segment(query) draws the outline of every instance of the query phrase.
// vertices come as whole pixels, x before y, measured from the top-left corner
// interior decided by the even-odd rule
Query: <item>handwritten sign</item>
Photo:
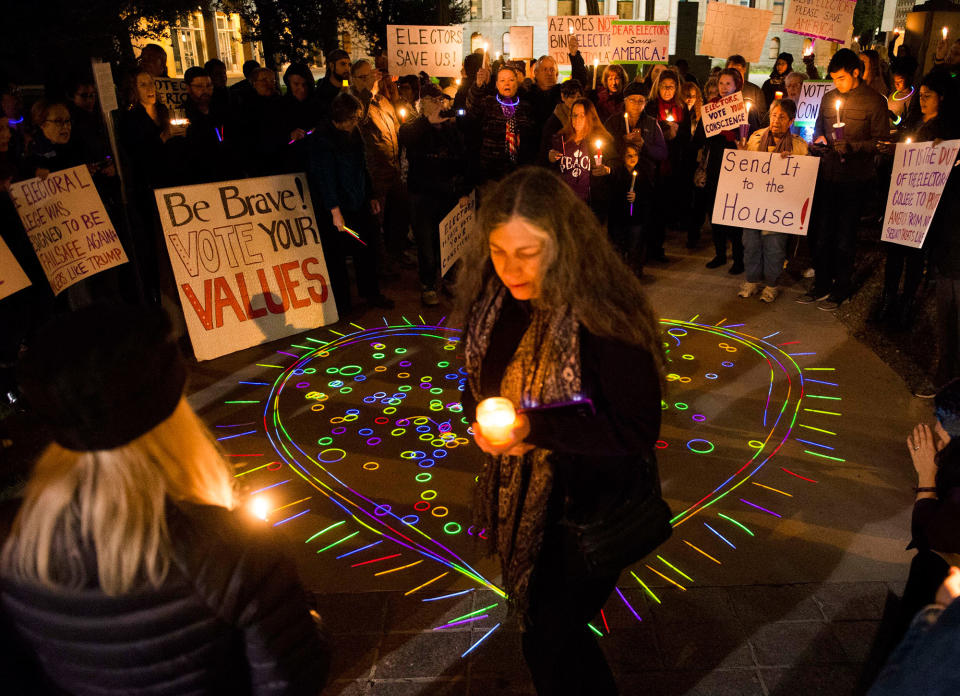
[[[445,218],[440,222],[439,229],[441,268],[441,275],[445,275],[462,254],[468,241],[475,217],[476,207],[476,197],[474,191],[468,196],[463,197]]]
[[[833,82],[829,80],[806,80],[801,86],[801,93],[797,103],[797,112],[794,125],[803,127],[814,126],[818,116],[824,94],[833,88]]]
[[[713,103],[704,103],[702,109],[702,117],[705,136],[709,137],[717,135],[724,130],[729,130],[748,123],[748,116],[745,106],[742,92],[738,91]]]
[[[155,80],[155,84],[157,96],[157,103],[165,105],[168,109],[172,118],[178,118],[182,117],[188,92],[186,84],[182,79],[157,77]]]
[[[85,165],[50,173],[45,179],[36,178],[15,183],[10,187],[10,194],[26,232],[55,295],[72,285],[100,272],[127,262],[127,256]]]
[[[787,155],[735,150],[724,150],[712,221],[715,224],[800,235],[807,235],[819,161],[817,157]]]
[[[195,354],[199,360],[212,359],[228,353],[336,321],[337,311],[330,287],[320,236],[304,174],[290,174],[155,190],[161,224]]]
[[[749,62],[759,61],[763,55],[767,36],[773,16],[772,10],[759,9],[719,2],[708,2],[705,21],[702,32],[699,54],[721,58],[725,58],[733,54],[741,54]]]
[[[619,18],[615,15],[574,15],[572,16],[548,16],[548,53],[559,64],[570,65],[567,43],[571,34],[577,38],[580,53],[587,65],[591,65],[596,58],[603,66],[611,63],[612,22]],[[572,26],[574,32],[569,32]]]
[[[935,147],[932,142],[897,144],[882,230],[882,240],[916,248],[922,247],[948,178],[954,166],[960,146],[960,140],[949,140]]]
[[[632,21],[613,21],[611,31],[611,63],[669,63],[669,44],[670,22]]]
[[[97,89],[99,101],[104,114],[109,114],[110,112],[119,108],[117,96],[117,91],[113,80],[111,64],[93,60],[92,63],[92,70]]]
[[[510,55],[511,59],[530,59],[534,58],[534,26],[510,26]]]
[[[852,24],[856,0],[790,0],[783,31],[841,44],[845,43],[844,37],[849,34]]]
[[[388,25],[387,30],[388,60],[390,74],[400,76],[418,73],[422,71],[434,77],[459,77],[463,58],[463,26],[450,26]]]
[[[1,300],[31,285],[31,282],[2,238],[0,238],[0,300]]]

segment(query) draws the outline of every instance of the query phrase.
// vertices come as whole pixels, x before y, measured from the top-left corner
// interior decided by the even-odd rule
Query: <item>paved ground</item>
[[[850,694],[888,598],[905,579],[909,555],[905,552],[914,480],[903,442],[914,422],[931,417],[930,405],[911,398],[901,379],[847,332],[832,315],[791,301],[801,290],[792,288],[772,306],[734,296],[742,278],[702,269],[709,254],[668,247],[669,263],[648,268],[647,289],[666,330],[672,328],[671,368],[677,376],[666,397],[660,462],[665,495],[679,518],[674,537],[651,559],[624,574],[602,617],[593,622],[625,694]],[[490,589],[498,571],[461,532],[452,536],[425,512],[407,537],[385,534],[379,524],[411,512],[412,503],[431,499],[467,530],[470,489],[479,459],[468,444],[432,466],[430,484],[414,484],[415,467],[398,452],[418,445],[385,442],[374,446],[332,431],[326,417],[357,407],[361,424],[371,425],[381,405],[360,400],[381,385],[415,384],[408,406],[413,407],[418,375],[427,374],[445,387],[441,402],[455,400],[455,381],[443,383],[445,369],[423,372],[439,355],[457,368],[452,352],[443,353],[445,311],[422,310],[412,273],[387,288],[400,301],[385,323],[438,325],[433,341],[423,328],[357,344],[321,329],[199,365],[192,373],[191,402],[218,434],[252,431],[223,441],[248,492],[270,497],[270,520],[290,537],[304,575],[337,641],[332,694],[532,694],[520,654],[518,634],[503,618],[503,604]],[[316,359],[301,391],[270,392],[278,374],[315,346],[309,342],[338,340],[338,352],[326,362]],[[314,383],[326,365],[356,364],[370,380],[350,393]],[[328,328],[343,334],[384,325],[379,312],[367,312]],[[306,390],[328,388],[323,413],[311,412]],[[287,463],[268,466],[276,450],[287,460],[313,462],[298,470]],[[410,358],[412,377],[397,374],[399,358]],[[422,408],[402,409],[392,418],[429,414]],[[382,359],[390,369],[378,374],[369,366]],[[446,409],[458,436],[466,428]],[[410,348],[404,355],[389,353],[396,345]],[[384,350],[387,358],[371,358],[369,350]]]

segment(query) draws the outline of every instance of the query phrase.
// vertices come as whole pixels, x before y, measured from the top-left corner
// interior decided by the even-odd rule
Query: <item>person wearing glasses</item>
[[[73,167],[83,163],[81,153],[72,140],[72,118],[66,103],[41,99],[33,104],[30,114],[34,130],[27,161],[29,175],[44,178],[51,172]]]

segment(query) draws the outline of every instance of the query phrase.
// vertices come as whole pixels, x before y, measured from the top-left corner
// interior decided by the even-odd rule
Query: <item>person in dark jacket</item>
[[[477,74],[477,78],[468,95],[467,107],[469,120],[479,127],[482,139],[478,156],[478,162],[480,183],[501,178],[520,166],[534,162],[538,150],[540,134],[536,130],[531,107],[517,95],[521,78],[513,67],[504,65],[500,68],[495,77],[496,92],[491,95],[484,91],[491,78],[490,68],[482,67]]]
[[[563,82],[560,86],[561,99],[543,126],[541,133],[540,151],[537,160],[539,164],[548,164],[547,155],[552,146],[553,136],[569,124],[572,104],[584,96],[583,87],[579,80],[571,78]]]
[[[237,111],[242,111],[246,104],[249,98],[256,94],[253,83],[255,73],[262,67],[257,61],[252,59],[244,62],[242,68],[244,79],[228,87],[230,103],[233,109]]]
[[[10,693],[133,694],[318,694],[327,678],[329,652],[280,535],[236,505],[232,470],[182,394],[187,375],[169,320],[159,311],[105,303],[60,317],[41,329],[23,357],[18,374],[26,398],[53,436],[27,483],[23,499],[5,504],[0,527],[0,617],[4,686]],[[70,336],[70,351],[57,350],[58,337]]]
[[[268,176],[283,172],[289,139],[289,134],[282,125],[283,112],[282,101],[277,91],[276,73],[268,68],[260,68],[254,74],[254,94],[249,96],[242,111],[238,112],[237,127],[241,132],[229,140],[238,143],[241,163],[248,176]]]
[[[352,307],[346,263],[346,256],[353,256],[359,293],[373,306],[390,309],[394,304],[380,292],[377,270],[377,243],[379,232],[376,216],[380,211],[367,167],[364,144],[358,126],[363,114],[363,105],[352,95],[344,93],[337,96],[331,106],[331,120],[326,122],[308,139],[309,155],[309,178],[319,226],[328,229],[322,240],[327,265],[340,316],[350,313]]]
[[[466,149],[463,137],[454,118],[441,117],[440,113],[447,100],[435,85],[426,85],[421,98],[422,114],[416,119],[401,126],[399,132],[400,145],[405,149],[409,164],[408,177],[412,226],[417,245],[418,265],[422,302],[427,306],[438,305],[437,283],[440,263],[438,227],[443,218],[456,206],[460,198],[470,192],[465,174],[466,162]]]
[[[332,103],[334,99],[344,88],[349,86],[351,67],[350,55],[342,49],[334,49],[326,55],[326,75],[316,82],[316,97],[319,102],[321,111],[328,119],[331,115]]]
[[[230,109],[230,101],[229,90],[227,86],[227,71],[225,63],[216,57],[207,61],[203,66],[207,73],[210,77],[213,85],[213,93],[211,101],[213,108],[219,110],[223,113],[228,113]]]
[[[788,52],[784,52],[779,54],[769,77],[764,83],[761,88],[767,105],[771,105],[778,99],[782,99],[787,97],[787,91],[785,82],[786,78],[791,72],[794,59],[792,54]],[[776,92],[780,93],[779,98]]]
[[[288,172],[299,172],[306,171],[308,159],[306,137],[318,127],[324,118],[323,110],[316,96],[314,78],[305,63],[291,63],[282,77],[288,91],[281,97],[280,110],[280,132],[286,139],[286,145],[282,148],[283,152],[284,169]]]
[[[591,569],[569,526],[560,521],[584,525],[618,511],[627,492],[640,486],[659,502],[659,478],[651,455],[660,427],[660,378],[663,362],[659,330],[640,283],[615,252],[592,212],[557,175],[534,167],[518,170],[494,186],[480,208],[473,239],[459,281],[465,316],[464,345],[468,387],[463,394],[463,414],[472,421],[483,399],[502,396],[522,411],[500,437],[474,421],[472,428],[477,445],[487,454],[477,485],[475,519],[487,530],[489,551],[498,553],[509,603],[525,627],[522,637],[523,652],[539,696],[578,694],[608,696],[617,692],[611,672],[586,622],[601,608],[615,585],[620,569]]]
[[[225,139],[228,134],[231,139],[239,134],[225,133],[228,113],[213,103],[214,88],[212,79],[205,69],[196,66],[188,69],[183,76],[187,87],[187,97],[184,103],[184,113],[189,122],[182,151],[183,160],[180,169],[180,183],[193,184],[225,180],[238,177],[241,172],[234,162]]]
[[[609,197],[609,210],[607,218],[607,227],[611,241],[623,259],[639,278],[643,273],[643,237],[644,223],[648,210],[652,203],[652,182],[640,176],[641,146],[627,141],[623,146],[623,154],[611,164],[612,171],[608,181]]]
[[[557,81],[558,69],[555,59],[550,56],[543,56],[536,63],[534,70],[534,78],[533,83],[521,90],[520,97],[531,104],[533,111],[533,116],[538,132],[542,132],[546,123],[553,113],[555,108],[562,100],[561,88]],[[569,58],[571,65],[571,78],[579,81],[581,85],[586,83],[586,70],[583,59],[578,49],[575,36],[570,36],[571,44]]]

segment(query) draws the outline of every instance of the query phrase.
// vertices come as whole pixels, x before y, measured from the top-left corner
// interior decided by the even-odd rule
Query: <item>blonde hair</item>
[[[39,458],[26,488],[24,500],[0,559],[3,574],[19,581],[55,588],[79,589],[88,582],[81,563],[63,562],[63,552],[90,546],[96,556],[99,586],[106,595],[121,595],[148,584],[158,588],[168,574],[172,553],[165,512],[168,500],[233,507],[233,477],[214,440],[183,397],[169,418],[128,444],[109,450],[77,452],[52,443]]]

